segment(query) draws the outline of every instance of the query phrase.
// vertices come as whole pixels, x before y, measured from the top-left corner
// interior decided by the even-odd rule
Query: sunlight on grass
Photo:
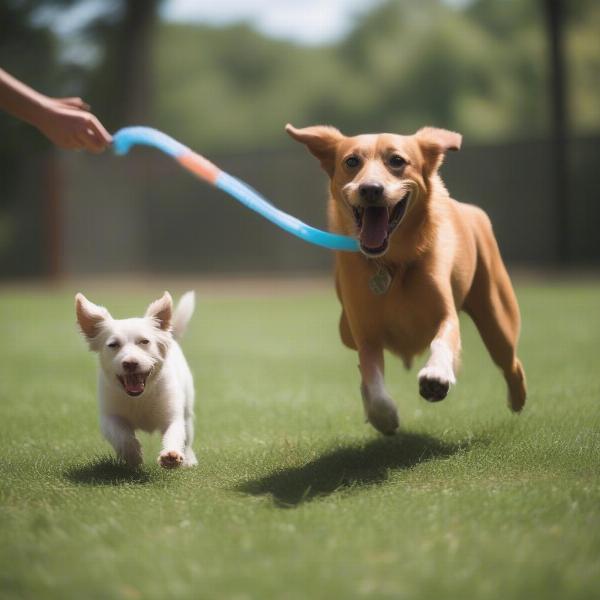
[[[158,438],[142,435],[146,460],[142,470],[130,470],[115,462],[97,427],[94,360],[76,331],[70,293],[4,293],[0,298],[0,442],[4,454],[0,466],[0,584],[3,598],[341,598],[364,597],[423,598],[590,598],[600,589],[600,371],[596,363],[600,334],[600,285],[519,286],[524,325],[520,352],[527,372],[530,395],[524,414],[515,417],[505,408],[505,386],[470,322],[463,318],[464,365],[456,387],[445,402],[433,406],[418,398],[415,369],[405,373],[399,361],[388,356],[387,375],[404,423],[400,435],[383,439],[363,423],[355,355],[343,348],[337,337],[338,308],[333,292],[312,292],[292,297],[203,297],[183,345],[196,378],[198,468],[167,473],[157,466]],[[122,315],[141,313],[151,297],[110,293],[94,298]]]

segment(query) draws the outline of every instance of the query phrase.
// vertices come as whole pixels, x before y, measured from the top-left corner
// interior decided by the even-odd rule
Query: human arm
[[[51,98],[36,91],[12,76],[0,68],[0,107],[11,115],[32,125],[38,129],[52,142],[60,148],[71,149],[84,149],[94,152],[101,152],[112,142],[112,138],[100,122],[89,110],[89,105],[79,98]]]

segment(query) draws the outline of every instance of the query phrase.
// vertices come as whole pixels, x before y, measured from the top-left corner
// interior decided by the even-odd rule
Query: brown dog
[[[511,409],[518,412],[523,408],[526,396],[525,375],[516,353],[520,324],[518,304],[487,216],[480,208],[451,200],[438,172],[446,151],[460,149],[462,136],[450,131],[427,127],[410,136],[386,134],[345,137],[336,128],[319,126],[297,129],[288,124],[286,131],[295,139],[306,145],[330,177],[329,224],[333,232],[358,237],[362,253],[336,252],[335,263],[336,288],[342,305],[340,331],[343,344],[358,351],[362,378],[361,390],[366,417],[375,428],[386,434],[394,433],[399,424],[396,407],[384,386],[384,348],[399,355],[408,368],[414,356],[430,347],[430,357],[418,376],[420,394],[430,402],[442,400],[455,380],[461,350],[458,311],[463,309],[472,317],[492,358],[502,371],[507,382]]]

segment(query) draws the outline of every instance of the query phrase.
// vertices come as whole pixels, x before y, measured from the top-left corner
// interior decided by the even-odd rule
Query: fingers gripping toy
[[[152,146],[173,157],[180,165],[200,178],[220,189],[284,230],[310,243],[334,250],[355,251],[359,249],[357,240],[347,236],[329,233],[310,226],[296,218],[276,208],[262,196],[242,181],[228,174],[203,157],[164,133],[151,128],[138,126],[123,128],[113,136],[113,150],[118,155],[125,155],[133,145]]]

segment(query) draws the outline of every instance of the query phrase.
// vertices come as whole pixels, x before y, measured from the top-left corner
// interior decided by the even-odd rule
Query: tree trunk
[[[568,170],[568,115],[565,70],[564,31],[564,21],[565,13],[562,0],[543,0],[546,14],[549,51],[550,94],[551,98],[552,132],[552,172],[554,180],[554,197],[556,217],[556,253],[558,261],[564,263],[570,259],[570,228]]]
[[[92,85],[92,98],[96,98],[97,110],[101,119],[108,128],[113,131],[126,125],[141,124],[148,121],[151,113],[152,99],[152,36],[157,16],[157,11],[160,0],[126,0],[123,4],[123,14],[118,24],[108,30],[106,42],[102,45],[106,48],[105,58]]]

